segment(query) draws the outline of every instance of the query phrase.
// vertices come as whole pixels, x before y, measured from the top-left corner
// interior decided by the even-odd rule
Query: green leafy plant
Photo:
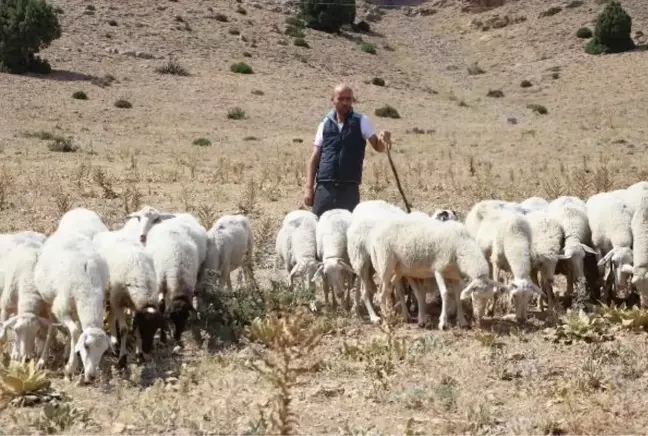
[[[619,53],[633,49],[635,44],[631,37],[632,19],[622,7],[618,0],[611,0],[607,4],[602,12],[598,15],[594,31],[593,38],[589,41],[585,47],[585,51],[589,54]]]
[[[51,42],[61,37],[62,32],[58,17],[53,7],[44,0],[1,0],[0,5],[0,71],[18,74],[33,72],[45,74],[51,72],[51,67],[46,60],[40,59],[37,55],[39,51],[49,46]]]
[[[331,33],[339,31],[342,25],[351,24],[355,21],[356,13],[356,4],[355,0],[300,0],[299,7],[307,26],[314,29]]]

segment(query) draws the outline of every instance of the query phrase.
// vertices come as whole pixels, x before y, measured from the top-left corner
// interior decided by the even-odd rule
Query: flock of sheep
[[[276,269],[283,261],[291,288],[299,276],[311,290],[319,277],[322,281],[325,303],[336,307],[338,297],[359,314],[363,304],[372,322],[380,322],[372,301],[380,285],[380,313],[385,314],[399,306],[404,317],[409,318],[406,287],[412,290],[417,304],[419,325],[426,323],[426,295],[440,294],[442,303],[438,329],[444,329],[454,311],[458,327],[468,325],[460,302],[471,297],[474,319],[479,322],[500,293],[508,293],[518,321],[525,322],[530,298],[537,295],[540,308],[554,306],[554,275],[567,275],[567,295],[585,290],[584,260],[588,253],[598,259],[597,282],[603,277],[603,296],[632,285],[638,292],[642,306],[648,306],[648,182],[640,182],[622,190],[598,193],[586,200],[564,195],[549,202],[536,196],[519,203],[488,199],[475,204],[461,223],[453,210],[436,210],[429,214],[418,211],[407,212],[382,200],[362,201],[352,212],[339,209],[327,211],[320,218],[308,210],[296,210],[286,214],[276,238]],[[57,328],[67,335],[65,375],[68,379],[77,371],[79,357],[83,366],[83,382],[94,380],[103,354],[111,347],[119,356],[119,365],[126,364],[127,316],[131,316],[138,361],[149,358],[157,330],[164,344],[169,327],[173,327],[174,339],[179,345],[191,312],[197,309],[197,291],[206,281],[207,271],[216,272],[216,293],[223,284],[231,291],[230,273],[241,267],[250,282],[254,282],[252,254],[254,239],[249,220],[244,215],[224,215],[207,231],[192,214],[162,212],[148,206],[129,215],[123,227],[110,231],[95,212],[80,207],[66,212],[51,236],[29,231],[0,235],[0,341],[10,340],[12,359],[38,359],[38,367],[44,366]],[[500,278],[500,270],[512,276],[506,285]],[[106,314],[111,334],[103,331]]]
[[[595,194],[585,201],[575,196],[562,196],[550,201],[535,196],[518,203],[499,200],[483,200],[473,205],[462,224],[453,210],[437,210],[429,214],[418,211],[407,213],[398,207],[381,200],[362,201],[352,212],[337,209],[326,212],[319,217],[308,211],[298,210],[286,214],[276,239],[277,267],[283,262],[292,287],[295,277],[301,277],[310,288],[321,275],[326,305],[332,288],[332,305],[337,306],[336,297],[345,298],[347,309],[351,307],[350,294],[354,291],[354,310],[359,315],[362,301],[372,322],[380,322],[371,299],[378,289],[374,280],[374,273],[380,285],[380,305],[382,314],[400,305],[403,318],[410,319],[405,297],[407,285],[413,292],[418,308],[418,324],[424,325],[426,317],[426,295],[440,293],[442,304],[438,328],[446,329],[449,314],[456,312],[457,326],[468,325],[460,301],[471,297],[474,318],[478,323],[486,314],[490,303],[492,308],[498,295],[508,292],[518,322],[525,322],[531,297],[537,296],[540,309],[544,310],[544,302],[552,309],[556,301],[553,289],[555,274],[565,274],[567,281],[566,296],[586,294],[589,281],[584,266],[587,254],[596,258],[594,287],[603,282],[601,300],[610,300],[612,290],[627,290],[629,281],[638,293],[642,306],[648,306],[648,182],[641,181],[625,189]],[[505,285],[499,272],[506,272],[513,278]]]
[[[196,311],[196,292],[209,270],[216,272],[217,285],[223,282],[231,289],[230,272],[240,267],[252,274],[251,253],[254,241],[249,221],[243,215],[226,215],[218,219],[208,231],[190,213],[165,213],[145,205],[140,211],[130,214],[122,228],[110,231],[95,212],[82,208],[73,209],[63,215],[54,233],[49,236],[29,231],[0,235],[0,341],[8,339],[8,330],[13,332],[11,358],[19,360],[39,358],[37,367],[44,367],[57,327],[67,334],[65,375],[68,379],[76,372],[79,356],[85,370],[81,381],[88,382],[95,378],[101,358],[109,347],[119,348],[119,365],[126,364],[127,313],[132,314],[132,329],[135,337],[137,358],[144,359],[151,353],[155,334],[160,329],[160,340],[166,343],[167,318],[174,327],[174,340],[179,343],[191,311]],[[106,312],[110,328],[110,336],[103,330]]]

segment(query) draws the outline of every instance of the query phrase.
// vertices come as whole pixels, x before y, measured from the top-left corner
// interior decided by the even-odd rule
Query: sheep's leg
[[[329,304],[329,297],[330,287],[327,276],[326,275],[322,275],[322,281],[324,297],[324,303],[327,307]]]
[[[65,366],[64,370],[64,374],[66,379],[71,380],[72,376],[73,376],[77,369],[78,363],[77,355],[75,351],[75,346],[80,336],[80,329],[76,322],[68,316],[59,318],[61,321],[67,328],[69,333],[69,342],[70,346],[68,362]]]
[[[447,307],[449,299],[449,292],[442,274],[436,271],[434,273],[437,284],[439,288],[442,300],[442,304],[441,313],[438,326],[439,330],[443,330],[447,327],[448,321]]]
[[[375,284],[370,276],[369,271],[367,270],[361,274],[361,280],[363,285],[363,289],[362,296],[365,306],[370,317],[371,322],[375,324],[376,323],[380,322],[380,318],[377,315],[373,307],[371,300],[377,289]]]
[[[394,293],[394,302],[400,305],[401,309],[401,315],[406,323],[409,319],[409,314],[406,303],[405,298],[405,293],[404,284],[402,279],[395,280]]]
[[[495,316],[495,311],[498,299],[498,294],[499,293],[495,292],[492,297],[490,306],[488,309],[488,314],[491,318]],[[491,261],[492,265],[492,271],[493,275],[492,279],[498,282],[500,281],[500,270],[499,265],[495,262]]]
[[[117,314],[116,318],[118,319],[115,321],[119,323],[120,340],[121,344],[120,345],[119,358],[117,366],[120,368],[125,368],[127,361],[127,344],[128,330],[124,311],[120,310]]]
[[[418,281],[407,278],[410,286],[411,286],[414,292],[415,298],[417,299],[418,311],[418,327],[422,328],[425,326],[427,313],[426,312],[426,291],[424,287],[419,285]]]
[[[394,285],[391,279],[391,275],[383,275],[380,286],[380,290],[381,294],[380,297],[380,303],[381,311],[385,317],[393,310],[393,305],[389,305],[391,295],[394,293]]]
[[[37,369],[43,369],[45,366],[47,355],[48,354],[52,339],[55,333],[55,328],[51,323],[47,328],[47,332],[45,340],[42,349],[40,353],[40,357],[36,365]],[[51,317],[50,320],[51,322]]]
[[[456,308],[456,323],[458,327],[463,328],[468,326],[465,316],[462,302],[460,297],[461,291],[460,283],[453,281],[452,280],[451,284],[454,297],[454,301]]]

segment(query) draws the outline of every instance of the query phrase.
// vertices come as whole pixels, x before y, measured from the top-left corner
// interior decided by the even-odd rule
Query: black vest
[[[324,121],[320,160],[317,172],[317,183],[332,182],[361,184],[363,164],[366,147],[366,140],[363,136],[361,128],[361,117],[358,113],[351,111],[344,122],[342,129],[337,128],[336,112],[332,109],[327,115]]]

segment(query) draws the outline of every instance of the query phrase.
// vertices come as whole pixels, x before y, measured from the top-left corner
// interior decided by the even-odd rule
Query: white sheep
[[[485,216],[492,212],[496,212],[502,209],[514,211],[523,214],[525,211],[520,206],[515,203],[501,200],[488,199],[477,202],[470,210],[466,216],[465,221],[466,229],[473,238],[476,238],[482,221],[484,220]]]
[[[621,195],[623,196],[623,200],[629,207],[633,212],[639,208],[645,200],[643,199],[648,197],[648,181],[640,181],[622,190]]]
[[[505,287],[489,278],[489,269],[488,264],[475,240],[468,233],[464,225],[456,220],[442,221],[403,216],[394,216],[377,224],[371,232],[371,260],[381,281],[382,303],[383,308],[387,298],[397,281],[404,277],[410,277],[422,280],[434,278],[440,290],[442,299],[442,310],[439,322],[439,329],[444,329],[448,322],[447,306],[450,299],[454,299],[457,310],[457,325],[461,327],[467,325],[460,300],[461,296],[473,295],[474,299],[481,300],[492,292],[492,287],[501,288]],[[419,302],[419,323],[424,313],[425,302],[423,293],[416,291]],[[468,276],[472,280],[462,293],[456,285],[461,282],[461,274]],[[448,289],[446,281],[453,282],[452,291]]]
[[[631,224],[633,215],[631,209],[618,196],[605,192],[592,195],[586,202],[588,219],[591,230],[591,238],[593,246],[597,251],[597,259],[601,275],[604,271],[606,266],[609,265],[616,289],[622,290],[626,288],[627,274],[623,272],[623,265],[632,265],[633,259],[632,247],[633,239]],[[607,283],[604,287],[605,291],[604,300],[609,296],[609,288]]]
[[[296,265],[296,261],[293,252],[292,247],[293,233],[301,224],[304,219],[317,222],[319,218],[314,213],[304,210],[297,210],[289,212],[284,218],[281,227],[276,235],[275,248],[276,255],[274,269],[277,270],[282,262],[289,275]],[[316,270],[311,268],[312,275],[308,280],[312,279]]]
[[[576,197],[562,196],[552,201],[547,207],[547,211],[551,217],[557,220],[561,225],[563,229],[565,237],[564,246],[564,255],[568,258],[566,271],[567,281],[567,285],[566,294],[572,296],[574,287],[577,286],[577,295],[585,295],[585,288],[584,259],[587,253],[595,255],[598,253],[587,244],[591,244],[591,231],[587,217],[586,206],[584,202]],[[560,269],[560,261],[557,269]]]
[[[352,221],[347,231],[347,251],[352,268],[359,277],[361,286],[355,285],[354,302],[354,307],[357,314],[359,314],[360,306],[360,294],[362,298],[372,323],[377,323],[381,320],[377,315],[372,305],[372,299],[377,290],[372,277],[375,271],[371,259],[369,236],[371,229],[378,223],[396,216],[407,216],[406,212],[394,205],[381,200],[367,200],[359,203],[352,212]]]
[[[637,204],[631,222],[631,228],[633,236],[633,265],[631,266],[626,264],[622,266],[623,273],[632,274],[631,282],[639,294],[641,307],[648,308],[648,199]]]
[[[351,284],[355,273],[349,263],[347,248],[347,231],[352,221],[352,213],[345,209],[333,209],[325,212],[321,215],[316,227],[317,256],[323,262],[318,270],[322,274],[325,304],[328,304],[328,297],[331,284],[334,289],[332,296],[333,309],[337,307],[336,293],[341,299],[345,291],[345,282]],[[346,304],[350,304],[350,295],[347,291]]]
[[[115,347],[120,343],[118,366],[123,367],[126,363],[126,347],[128,332],[128,328],[125,311],[129,310],[133,312],[132,326],[136,339],[136,355],[139,361],[148,357],[152,351],[153,342],[156,331],[163,326],[163,318],[158,309],[158,287],[156,273],[152,257],[139,242],[126,233],[119,231],[97,233],[94,237],[93,242],[107,263],[109,270],[109,323],[111,330],[111,342]]]
[[[2,293],[0,299],[0,340],[4,339],[7,329],[15,330],[16,336],[12,353],[12,359],[35,357],[34,346],[38,333],[49,325],[49,320],[35,316],[18,317],[17,315],[34,306],[34,295],[36,295],[36,302],[40,305],[34,278],[34,269],[44,242],[39,238],[30,238],[18,242],[8,255],[3,258],[2,265],[4,276]],[[10,314],[15,316],[9,318]]]
[[[67,378],[72,377],[76,370],[78,352],[84,367],[84,381],[88,382],[95,378],[101,358],[110,345],[109,339],[103,328],[105,294],[108,290],[109,280],[108,265],[96,248],[91,239],[80,233],[64,231],[60,233],[56,232],[48,238],[43,247],[34,271],[34,279],[43,304],[52,316],[68,330],[70,338],[70,354],[64,372]],[[39,364],[43,365],[53,334],[53,325],[50,325]]]
[[[295,264],[290,271],[289,276],[290,287],[294,287],[294,279],[298,276],[303,277],[309,290],[312,290],[317,273],[322,263],[317,256],[317,245],[316,232],[318,220],[314,214],[304,216],[300,223],[290,234],[290,256]]]
[[[455,211],[450,209],[436,209],[430,214],[431,218],[441,221],[455,220],[459,220]]]
[[[529,298],[535,294],[542,295],[542,291],[530,278],[532,266],[532,246],[533,236],[530,224],[526,217],[516,212],[504,208],[498,211],[486,214],[480,226],[476,239],[486,258],[490,259],[494,280],[498,281],[500,268],[513,274],[513,279],[509,284],[510,296],[515,308],[518,322],[526,322]]]
[[[199,271],[201,266],[199,248],[195,241],[191,236],[189,228],[178,219],[172,218],[163,221],[151,227],[146,238],[145,250],[152,258],[155,269],[158,288],[158,298],[160,302],[160,311],[168,316],[174,324],[174,338],[177,344],[181,345],[180,340],[191,312],[195,312],[197,303],[195,294]],[[164,328],[161,333],[161,340],[166,343],[166,333]]]
[[[253,270],[253,259],[254,237],[249,220],[245,215],[224,215],[215,222],[208,232],[208,246],[204,269],[217,272],[219,282],[224,280],[229,291],[232,292],[231,272],[242,267],[250,284],[254,283]]]
[[[97,232],[109,231],[108,227],[104,224],[99,215],[95,212],[85,208],[76,208],[66,212],[61,218],[57,227],[56,231],[59,235],[64,232],[80,233],[92,239]]]
[[[130,213],[127,217],[129,219],[135,219],[140,223],[139,233],[137,236],[142,244],[146,244],[148,233],[153,226],[167,219],[175,218],[175,214],[166,212],[162,212],[150,206],[145,205],[138,211]]]
[[[554,305],[554,297],[553,288],[556,266],[560,260],[569,259],[563,253],[564,230],[558,221],[550,216],[545,209],[537,209],[529,212],[525,217],[528,221],[531,228],[532,236],[532,269],[531,276],[535,283],[540,285],[546,297],[550,310]],[[538,306],[542,310],[542,302],[544,298],[542,297],[538,299]],[[538,272],[540,275],[540,281],[537,280]]]

